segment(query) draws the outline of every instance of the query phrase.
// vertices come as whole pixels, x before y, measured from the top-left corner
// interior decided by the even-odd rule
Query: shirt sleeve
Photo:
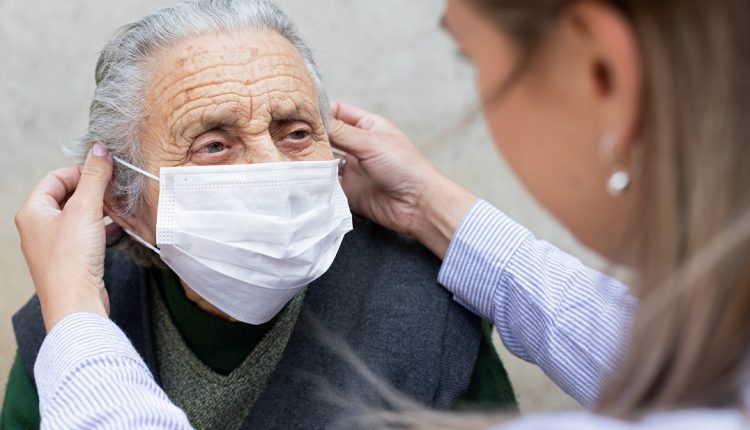
[[[557,413],[532,415],[489,429],[492,430],[661,430],[665,429],[680,430],[710,429],[715,430],[735,430],[746,429],[748,424],[748,418],[737,409],[686,409],[680,410],[661,412],[648,415],[637,421],[626,421],[586,412]]]
[[[124,333],[109,319],[94,314],[78,313],[69,316],[60,321],[47,336],[40,350],[34,369],[39,396],[42,429],[49,428],[59,429],[104,428],[123,429],[132,428],[155,429],[192,429],[185,414],[170,402],[165,394],[154,380],[149,370]]]
[[[439,282],[454,293],[456,300],[495,325],[505,346],[516,356],[538,365],[558,386],[585,406],[592,406],[597,396],[600,381],[616,367],[637,303],[621,283],[584,265],[579,261],[546,242],[536,239],[530,232],[485,201],[479,200],[462,220],[453,237],[439,274]]]

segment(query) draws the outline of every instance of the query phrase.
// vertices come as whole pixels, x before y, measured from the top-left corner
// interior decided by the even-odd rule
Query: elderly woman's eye
[[[226,149],[226,145],[220,142],[215,142],[211,143],[205,147],[205,151],[210,154],[213,154],[221,152]]]
[[[288,135],[288,139],[289,138],[293,140],[302,140],[307,138],[310,134],[311,133],[305,130],[299,130],[293,132]]]

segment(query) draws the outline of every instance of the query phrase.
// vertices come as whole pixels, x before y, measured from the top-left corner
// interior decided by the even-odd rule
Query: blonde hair
[[[639,141],[643,151],[641,185],[647,192],[640,206],[642,216],[635,227],[645,239],[638,244],[641,258],[637,282],[640,303],[624,362],[600,391],[597,412],[630,420],[649,412],[687,407],[739,407],[747,378],[750,326],[750,117],[750,1],[740,0],[601,0],[628,19],[639,42],[645,83]],[[579,0],[468,0],[486,17],[514,38],[526,54],[498,97],[523,73],[535,51],[559,16]],[[390,428],[428,428],[440,415],[427,419],[422,412],[388,417]],[[446,421],[448,428],[481,428],[474,417],[464,422]]]
[[[750,180],[750,89],[747,80],[750,70],[750,2],[738,0],[621,0],[606,2],[627,17],[639,41],[646,84],[640,138],[644,150],[642,188],[648,190],[641,204],[642,217],[637,228],[644,231],[638,285],[640,304],[633,329],[628,357],[600,394],[598,411],[620,417],[633,417],[645,411],[695,406],[730,406],[740,403],[750,328]],[[543,39],[548,28],[576,0],[473,0],[472,3],[525,46],[528,57],[533,55],[533,47]]]
[[[634,325],[628,357],[600,394],[598,411],[620,417],[632,417],[646,411],[690,407],[729,407],[741,404],[748,352],[750,325],[750,158],[750,87],[746,84],[750,65],[750,2],[737,0],[703,1],[699,0],[619,1],[619,6],[631,21],[640,43],[646,84],[641,135],[644,150],[642,186],[648,192],[641,203],[643,216],[638,227],[644,229],[638,285],[640,304]]]

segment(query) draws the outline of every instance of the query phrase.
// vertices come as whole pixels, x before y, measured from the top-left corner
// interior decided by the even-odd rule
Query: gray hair
[[[138,21],[121,27],[103,49],[97,62],[95,75],[96,88],[90,108],[88,133],[65,149],[68,155],[82,161],[95,141],[100,142],[108,148],[111,154],[143,169],[143,162],[139,136],[139,126],[144,114],[145,91],[149,78],[144,70],[145,63],[156,49],[164,49],[175,43],[210,32],[229,33],[249,29],[261,29],[274,31],[292,43],[303,59],[308,72],[316,87],[320,112],[327,129],[329,105],[320,75],[310,50],[300,37],[294,25],[280,9],[267,0],[195,0],[184,2],[161,10]],[[117,209],[120,215],[134,215],[142,202],[146,178],[142,175],[115,163],[115,171],[111,193],[122,204]]]

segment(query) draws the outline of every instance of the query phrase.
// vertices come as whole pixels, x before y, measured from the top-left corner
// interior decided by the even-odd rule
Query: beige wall
[[[392,118],[450,175],[528,225],[537,234],[595,264],[527,196],[494,151],[481,121],[448,134],[449,126],[458,122],[474,103],[473,72],[456,58],[454,44],[437,28],[442,6],[441,0],[355,0],[277,0],[292,15],[316,53],[331,96],[353,102]],[[32,287],[19,248],[13,221],[13,214],[35,182],[49,170],[67,163],[59,149],[60,144],[83,133],[93,86],[93,69],[97,53],[114,29],[170,1],[44,0],[33,2],[22,0],[0,0],[0,149],[0,190],[0,273],[2,277],[0,308],[0,388],[4,386],[16,347],[10,323],[11,314],[32,295]],[[575,407],[573,402],[558,391],[536,368],[504,355],[525,412]]]

